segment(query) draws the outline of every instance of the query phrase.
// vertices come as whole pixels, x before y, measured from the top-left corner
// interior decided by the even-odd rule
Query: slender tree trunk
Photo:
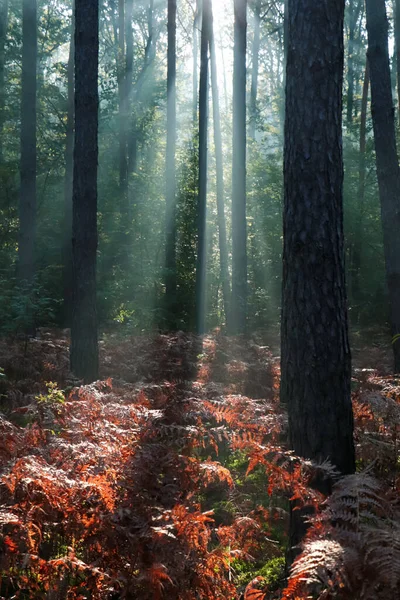
[[[167,61],[168,65],[167,78],[167,135],[166,158],[166,274],[165,278],[166,292],[166,305],[168,325],[170,329],[176,329],[176,290],[177,286],[176,269],[176,176],[175,172],[176,136],[176,15],[177,9],[176,0],[168,0],[168,42]]]
[[[260,29],[261,19],[260,15],[261,11],[261,0],[256,0],[254,11],[254,17],[255,21],[254,26],[254,33],[253,50],[252,71],[251,88],[250,97],[250,114],[249,137],[254,140],[256,131],[257,109],[258,76],[259,66],[260,33]]]
[[[288,407],[290,443],[296,454],[320,463],[328,459],[343,474],[355,472],[355,457],[353,439],[353,419],[350,395],[351,367],[346,304],[343,222],[342,101],[344,49],[343,40],[344,0],[327,0],[317,3],[313,0],[289,0],[289,6],[284,173],[285,198],[284,207],[283,295],[281,369],[281,402]],[[305,530],[301,510],[292,513],[290,546],[296,546]],[[315,487],[326,493],[330,492],[331,482],[315,479]]]
[[[20,282],[24,282],[29,285],[33,283],[35,272],[36,207],[36,172],[37,164],[36,133],[37,113],[36,109],[37,103],[37,9],[36,0],[23,0],[23,33],[21,121],[20,203],[19,217],[20,221],[18,252],[18,278]]]
[[[366,130],[368,101],[369,81],[369,65],[367,59],[366,63],[363,88],[361,108],[360,134],[359,151],[359,174],[358,197],[358,214],[357,225],[355,231],[355,238],[353,246],[353,256],[352,275],[353,281],[352,286],[353,304],[358,305],[360,301],[360,279],[361,255],[363,244],[363,227],[364,215],[365,193],[366,171]]]
[[[210,26],[211,4],[210,0],[203,0],[200,60],[199,117],[199,171],[198,226],[198,240],[196,274],[196,330],[199,335],[205,333],[205,307],[206,285],[206,222],[207,200],[207,157],[208,153],[207,146],[208,118],[208,88],[209,84],[208,71],[208,52],[210,36]]]
[[[119,108],[119,182],[123,206],[123,217],[126,217],[126,206],[127,168],[127,141],[126,137],[127,117],[127,104],[126,79],[125,39],[125,0],[118,0],[118,57],[117,66],[118,86]]]
[[[232,171],[232,290],[231,317],[232,333],[245,333],[246,329],[247,307],[247,251],[246,246],[247,238],[246,215],[246,58],[247,0],[234,0],[234,54],[233,97],[233,133],[232,152],[233,156]]]
[[[5,118],[5,102],[6,98],[5,83],[5,45],[7,36],[8,22],[8,0],[0,0],[0,165],[3,161],[3,133]]]
[[[216,170],[217,200],[220,259],[222,290],[226,325],[228,330],[230,329],[230,299],[231,293],[229,279],[229,265],[227,239],[225,212],[225,198],[224,185],[223,162],[223,150],[221,128],[221,122],[219,100],[219,95],[216,57],[213,27],[212,13],[211,12],[210,35],[211,80],[212,85],[213,119],[215,148]]]
[[[73,309],[71,333],[71,369],[75,375],[89,382],[98,379],[98,345],[96,295],[97,212],[98,120],[99,101],[98,96],[99,7],[98,0],[75,0],[75,128],[74,151],[73,206]]]
[[[199,0],[196,0],[196,10],[194,18],[193,27],[193,93],[192,105],[193,123],[195,129],[197,125],[198,111],[198,31],[200,16],[200,11]]]
[[[350,0],[349,5],[349,27],[348,50],[348,59],[347,82],[347,99],[346,116],[347,124],[350,125],[353,121],[354,92],[354,45],[355,29],[356,25],[355,20],[355,0]]]
[[[65,222],[64,220],[64,271],[63,275],[64,293],[64,322],[65,326],[71,326],[72,294],[72,220],[73,209],[72,205],[73,189],[73,161],[74,139],[74,33],[75,29],[74,20],[74,1],[71,25],[71,37],[67,73],[67,118],[66,131],[65,164],[64,199]]]
[[[390,320],[393,337],[392,341],[394,356],[395,372],[400,372],[400,218],[400,170],[398,162],[395,131],[395,125],[391,85],[388,46],[388,23],[386,13],[385,0],[367,0],[366,5],[367,13],[368,53],[371,87],[371,104],[375,144],[378,182],[380,195],[387,283],[389,293],[390,309]]]
[[[393,0],[394,20],[394,25],[395,47],[394,49],[396,58],[395,63],[396,68],[397,90],[398,114],[398,122],[400,126],[400,0]]]

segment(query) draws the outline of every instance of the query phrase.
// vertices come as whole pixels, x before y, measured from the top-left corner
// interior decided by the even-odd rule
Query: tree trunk
[[[18,278],[20,283],[25,282],[28,286],[33,283],[35,272],[36,207],[36,172],[37,164],[36,134],[37,114],[36,108],[37,102],[37,7],[36,0],[23,0],[23,30],[21,124],[20,201],[20,207],[19,211],[20,223],[18,251]]]
[[[246,58],[247,0],[234,0],[234,49],[233,102],[232,183],[232,290],[231,317],[232,333],[245,333],[246,329],[247,307],[247,253],[246,244],[247,238],[246,215]]]
[[[361,257],[363,242],[363,228],[365,195],[366,167],[366,131],[369,81],[369,65],[367,59],[365,70],[361,108],[360,134],[359,151],[359,174],[358,197],[358,216],[353,247],[352,282],[352,288],[353,304],[356,308],[356,314],[358,314],[358,308],[360,301],[360,279]]]
[[[257,102],[258,82],[259,60],[260,38],[260,29],[261,19],[260,15],[261,11],[261,0],[257,0],[254,9],[254,34],[253,49],[252,72],[250,100],[250,115],[249,138],[255,140],[257,113]]]
[[[98,120],[98,60],[99,38],[99,0],[75,0],[75,128],[74,151],[73,206],[73,309],[71,333],[71,369],[74,374],[88,382],[98,379],[98,351],[96,293],[97,212]]]
[[[226,326],[229,331],[230,327],[230,300],[229,265],[226,228],[225,211],[225,198],[224,185],[223,162],[223,152],[219,98],[216,57],[213,27],[212,13],[211,11],[210,36],[211,79],[212,87],[213,117],[216,167],[217,205],[220,259],[222,289]]]
[[[349,5],[349,26],[348,49],[348,58],[347,81],[347,97],[346,116],[347,124],[350,125],[353,121],[354,91],[354,42],[356,22],[355,21],[355,15],[356,11],[355,6],[355,0],[350,0]]]
[[[3,161],[3,131],[5,119],[5,101],[6,97],[5,88],[5,45],[7,36],[8,22],[8,0],[0,0],[0,165]]]
[[[344,51],[343,38],[344,0],[328,0],[316,3],[312,0],[289,0],[284,167],[284,227],[281,373],[281,401],[288,408],[290,444],[296,454],[320,463],[328,459],[343,474],[355,472],[355,457],[353,439],[353,417],[350,397],[351,361],[348,334],[344,261],[343,218],[342,97]],[[290,546],[296,545],[304,532],[301,510],[292,513]],[[332,482],[315,479],[315,487],[328,494]]]
[[[74,2],[71,24],[71,35],[67,73],[67,113],[66,136],[65,159],[64,203],[64,270],[63,274],[64,296],[64,325],[69,327],[71,323],[72,297],[72,220],[73,209],[72,207],[73,187],[73,161],[74,139],[74,33],[75,29],[74,20]]]
[[[168,0],[168,40],[167,61],[168,65],[167,76],[167,135],[166,158],[166,273],[165,277],[166,293],[165,297],[168,327],[173,330],[176,328],[176,314],[177,310],[176,299],[177,280],[176,275],[176,176],[175,172],[176,136],[176,15],[177,11],[176,0]]]
[[[388,43],[388,23],[386,13],[385,0],[367,0],[366,5],[367,13],[368,53],[371,87],[371,105],[375,143],[377,172],[380,197],[387,284],[389,295],[393,350],[394,354],[395,372],[400,372],[400,218],[400,170],[398,162],[395,132],[395,124],[390,74]]]
[[[207,157],[208,153],[207,146],[208,118],[208,87],[209,83],[208,74],[208,52],[210,36],[210,28],[211,0],[203,0],[201,40],[200,59],[200,79],[199,102],[199,171],[198,226],[198,240],[196,274],[196,330],[199,335],[205,333],[205,307],[206,285],[206,221],[207,199]]]

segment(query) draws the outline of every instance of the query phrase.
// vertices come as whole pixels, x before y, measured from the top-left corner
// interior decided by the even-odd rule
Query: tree
[[[127,146],[126,133],[128,106],[127,89],[127,74],[125,54],[125,37],[126,33],[125,24],[125,0],[118,0],[118,52],[117,69],[118,83],[119,105],[119,182],[122,202],[126,214],[126,207],[125,209],[126,200],[124,197],[127,191],[127,177],[128,173],[127,156]]]
[[[98,114],[98,60],[99,38],[99,9],[98,0],[75,0],[75,128],[74,151],[73,196],[73,308],[71,334],[71,369],[75,375],[89,382],[98,378],[98,346],[96,296],[97,212]]]
[[[193,62],[192,75],[193,81],[192,96],[193,96],[192,103],[193,123],[194,129],[197,125],[198,109],[198,31],[200,16],[200,11],[199,0],[196,0],[196,5],[193,23]]]
[[[354,102],[354,85],[355,81],[354,70],[354,59],[355,37],[356,27],[363,4],[360,0],[350,0],[349,5],[349,22],[348,29],[349,27],[348,42],[348,58],[347,81],[347,97],[346,116],[347,124],[349,125],[353,122]]]
[[[199,335],[205,333],[205,297],[206,275],[206,223],[207,201],[207,160],[208,106],[208,88],[209,84],[208,73],[208,53],[210,37],[211,11],[211,0],[203,0],[200,58],[200,78],[199,101],[199,178],[198,201],[198,230],[196,276],[196,330]]]
[[[176,152],[176,9],[176,0],[168,0],[168,40],[167,61],[168,65],[167,76],[167,134],[166,157],[166,275],[165,279],[167,320],[170,328],[174,329],[176,320],[176,290],[177,286],[176,275],[176,178],[175,174],[176,164],[175,156]]]
[[[394,26],[395,42],[396,70],[397,88],[398,110],[398,114],[400,119],[400,0],[394,0]]]
[[[350,397],[351,366],[346,305],[344,259],[342,182],[343,178],[341,118],[344,51],[343,40],[344,0],[328,0],[322,4],[310,0],[288,0],[288,39],[284,165],[284,227],[281,373],[281,401],[288,408],[290,442],[295,454],[320,462],[328,459],[343,474],[352,473],[355,468],[352,407]],[[304,528],[297,511],[292,513],[291,545],[297,545]],[[315,479],[315,487],[329,493],[332,483]]]
[[[256,131],[257,109],[258,76],[259,64],[260,34],[261,14],[261,0],[256,0],[254,8],[254,33],[253,48],[252,71],[250,101],[250,114],[249,137],[254,140]]]
[[[398,162],[395,131],[395,124],[390,74],[388,43],[388,24],[386,12],[385,0],[367,0],[366,5],[368,40],[368,57],[370,73],[371,91],[371,105],[375,144],[377,173],[380,197],[387,284],[389,293],[390,313],[390,319],[395,372],[400,372],[400,212],[400,170]]]
[[[210,22],[210,51],[211,73],[213,116],[216,169],[218,233],[219,233],[219,247],[220,257],[221,279],[223,300],[226,324],[228,331],[230,328],[230,299],[231,293],[229,279],[229,265],[226,228],[225,211],[225,197],[224,184],[223,161],[223,152],[219,98],[216,54],[213,27],[212,9],[211,7]]]
[[[36,206],[36,172],[37,164],[36,131],[37,115],[36,111],[37,97],[37,5],[36,0],[23,0],[23,33],[22,66],[21,117],[21,149],[20,172],[20,198],[19,215],[20,221],[18,251],[18,278],[20,282],[31,285],[34,279],[35,269]]]
[[[246,58],[247,0],[234,0],[234,53],[233,96],[233,129],[232,152],[232,287],[231,318],[232,333],[245,333],[246,329],[247,307],[247,257],[246,240],[247,236],[246,217]]]

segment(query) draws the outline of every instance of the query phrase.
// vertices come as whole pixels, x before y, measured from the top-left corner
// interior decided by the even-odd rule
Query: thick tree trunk
[[[257,102],[258,82],[259,60],[260,38],[260,29],[261,19],[260,15],[261,11],[261,0],[257,0],[254,9],[254,33],[253,48],[252,69],[252,73],[250,97],[250,113],[249,138],[255,140],[257,113]]]
[[[209,83],[208,72],[208,52],[210,36],[210,28],[211,0],[203,0],[201,41],[200,58],[200,78],[199,101],[199,171],[198,226],[198,239],[196,273],[196,330],[199,335],[205,333],[205,307],[206,285],[206,222],[207,200],[207,153],[208,111],[208,87]]]
[[[73,210],[72,206],[73,188],[73,160],[74,138],[74,33],[75,29],[74,18],[74,4],[71,25],[71,37],[67,73],[67,118],[66,131],[65,164],[64,199],[64,268],[63,276],[64,296],[64,326],[71,326],[72,297],[72,218]]]
[[[98,123],[98,60],[99,38],[99,0],[75,0],[75,130],[74,153],[73,208],[73,309],[71,333],[71,369],[75,375],[89,382],[98,379],[98,346],[96,296],[97,211]]]
[[[19,214],[20,220],[18,251],[18,278],[21,283],[32,284],[35,272],[36,207],[36,170],[37,164],[36,133],[37,113],[36,109],[37,101],[37,9],[36,0],[23,0],[23,33],[21,121],[20,206]]]
[[[320,462],[329,459],[343,475],[355,470],[355,457],[353,439],[353,419],[350,395],[351,367],[346,305],[343,228],[342,93],[344,53],[343,38],[344,0],[328,0],[316,3],[312,0],[289,0],[289,6],[284,169],[284,229],[281,375],[281,402],[288,407],[290,442],[295,454]],[[304,531],[300,510],[292,513],[291,546],[298,543]],[[323,492],[330,492],[331,482],[316,480],[314,485]]]
[[[360,297],[360,279],[361,257],[363,242],[363,228],[364,214],[365,194],[366,172],[366,130],[368,101],[369,81],[369,64],[367,59],[366,63],[361,106],[360,136],[359,147],[359,174],[358,197],[358,216],[353,247],[352,276],[352,286],[353,305],[359,307]],[[356,308],[356,314],[358,314],[358,308]]]
[[[229,265],[227,239],[225,212],[225,198],[224,185],[223,162],[223,150],[221,128],[221,124],[217,70],[212,14],[211,13],[210,36],[211,81],[212,85],[213,119],[216,167],[217,205],[220,259],[222,291],[226,325],[228,330],[230,329],[230,299],[231,293],[229,279]]]
[[[233,91],[233,133],[232,152],[233,156],[232,171],[232,289],[231,318],[232,333],[245,333],[246,329],[247,309],[247,254],[246,199],[246,43],[247,21],[247,0],[234,0],[234,60]]]
[[[168,327],[172,330],[176,328],[176,314],[177,310],[176,301],[177,278],[176,273],[176,176],[175,172],[176,136],[176,15],[177,11],[176,0],[168,0],[168,42],[167,61],[168,65],[167,78],[167,135],[166,158],[166,271],[165,279],[166,291],[165,297]]]
[[[3,161],[3,131],[5,119],[5,102],[6,98],[5,87],[5,45],[7,36],[8,22],[8,0],[0,0],[0,165]]]
[[[400,170],[398,162],[395,131],[395,123],[391,85],[388,46],[388,23],[386,13],[385,0],[367,0],[366,5],[367,13],[368,53],[371,87],[371,105],[374,133],[378,182],[380,196],[387,283],[389,292],[390,310],[390,321],[392,330],[395,371],[400,373],[400,217]]]

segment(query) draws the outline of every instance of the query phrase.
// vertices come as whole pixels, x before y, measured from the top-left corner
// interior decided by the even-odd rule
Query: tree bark
[[[219,239],[220,261],[221,273],[222,291],[226,325],[227,329],[230,330],[230,299],[231,293],[229,279],[229,265],[227,239],[225,212],[225,198],[224,185],[223,162],[223,150],[221,128],[221,122],[219,100],[219,91],[218,86],[217,69],[212,12],[210,18],[210,49],[213,116],[216,168],[217,208]]]
[[[390,320],[392,332],[392,344],[394,355],[394,365],[396,373],[400,372],[400,218],[400,170],[398,162],[395,131],[395,124],[391,84],[388,45],[388,24],[386,12],[385,0],[367,0],[366,5],[368,40],[368,53],[371,87],[371,105],[375,143],[377,171],[381,208],[386,274],[390,306]]]
[[[206,326],[205,311],[206,281],[206,222],[207,200],[207,157],[208,153],[207,146],[208,118],[208,87],[209,83],[208,72],[208,52],[210,36],[210,28],[211,0],[203,0],[200,60],[199,117],[199,170],[198,225],[198,239],[196,273],[196,330],[199,335],[204,334]]]
[[[126,136],[127,120],[127,105],[128,101],[126,87],[126,75],[125,42],[125,0],[118,0],[118,49],[117,72],[118,86],[119,108],[119,181],[123,211],[123,218],[127,217],[126,200],[128,167],[127,162],[127,140]]]
[[[166,158],[166,273],[165,277],[166,293],[165,297],[168,326],[173,331],[176,327],[176,314],[177,310],[176,301],[177,280],[176,267],[176,176],[175,172],[176,166],[175,161],[176,149],[176,19],[177,11],[176,0],[168,0],[168,40],[167,61],[168,65],[167,74],[167,135]]]
[[[232,333],[246,333],[247,307],[247,259],[246,194],[246,48],[247,14],[247,0],[234,0],[234,48],[233,101],[232,182],[232,288],[231,317]]]
[[[297,455],[320,462],[329,459],[343,475],[355,471],[355,457],[353,439],[353,417],[350,397],[351,363],[348,332],[344,262],[343,206],[342,113],[342,94],[344,51],[343,40],[344,0],[328,0],[316,3],[312,0],[289,0],[284,167],[284,227],[281,374],[281,401],[288,408],[290,444]],[[292,516],[290,546],[296,546],[305,530],[301,511],[293,511]],[[332,482],[315,479],[315,487],[328,494]]]
[[[98,345],[96,295],[97,212],[98,126],[98,60],[99,38],[99,0],[75,0],[75,129],[74,152],[73,207],[73,309],[71,333],[71,369],[74,374],[88,382],[98,379]]]
[[[394,8],[395,12],[394,17],[394,26],[395,42],[396,64],[397,88],[398,112],[398,120],[400,125],[400,0],[394,0]]]
[[[74,19],[74,3],[73,1],[71,25],[71,36],[67,72],[67,116],[66,131],[65,164],[64,199],[64,270],[63,274],[64,296],[64,325],[68,327],[71,325],[72,297],[72,225],[73,203],[72,199],[73,195],[73,161],[74,139],[74,34],[75,28]]]
[[[23,32],[21,122],[20,203],[19,212],[20,224],[18,250],[18,278],[20,282],[29,285],[33,283],[35,272],[36,211],[36,185],[37,151],[36,145],[37,107],[37,7],[36,0],[23,0]]]
[[[8,0],[0,0],[0,165],[3,161],[3,133],[5,118],[5,102],[6,98],[5,81],[5,45],[7,36],[8,22]]]
[[[259,60],[260,40],[261,8],[261,0],[257,0],[254,9],[254,35],[253,48],[252,73],[250,99],[250,114],[249,135],[250,139],[255,139],[257,114],[257,104],[258,82]]]

